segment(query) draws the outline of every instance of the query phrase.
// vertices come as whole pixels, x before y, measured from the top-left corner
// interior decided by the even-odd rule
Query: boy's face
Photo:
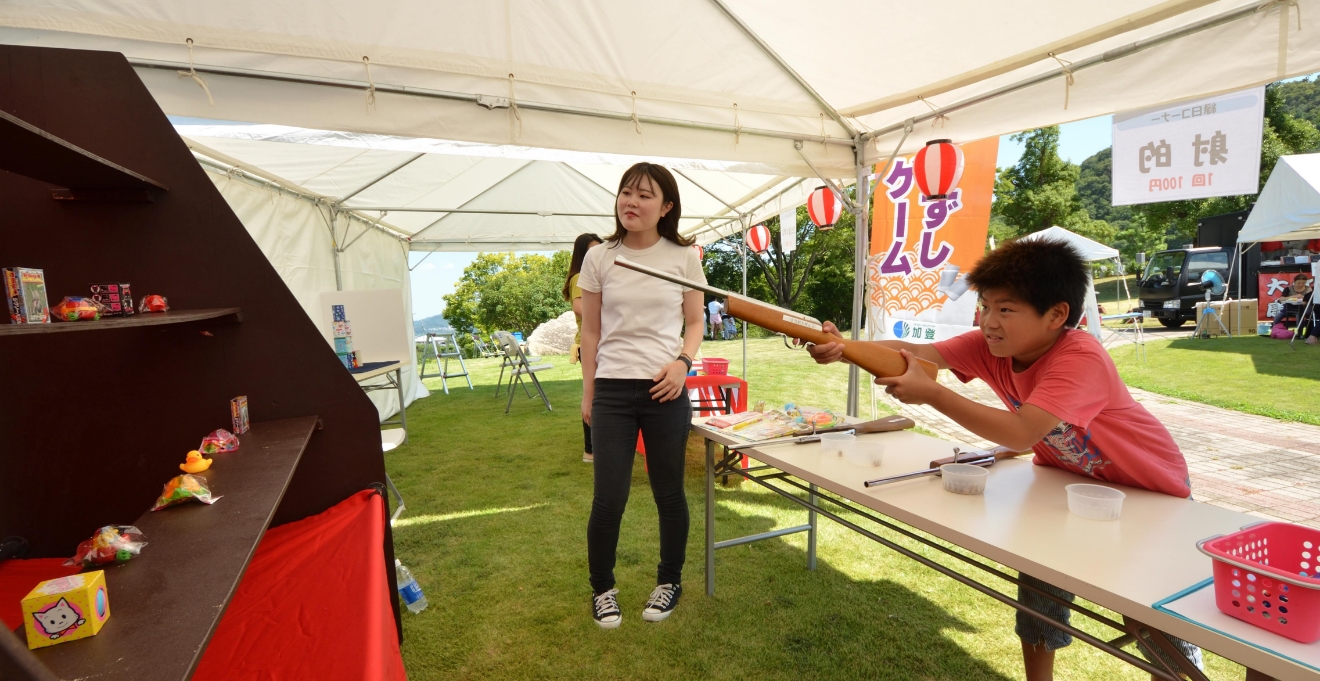
[[[1011,357],[1026,367],[1048,351],[1062,331],[1068,315],[1068,305],[1060,302],[1042,315],[1032,305],[1015,297],[1011,292],[999,289],[990,289],[980,294],[980,325],[991,354],[998,357]]]

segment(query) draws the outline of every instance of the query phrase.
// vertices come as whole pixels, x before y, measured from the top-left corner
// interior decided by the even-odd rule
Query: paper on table
[[[1320,671],[1320,645],[1301,643],[1251,625],[1221,612],[1216,605],[1212,578],[1200,583],[1154,604],[1154,608],[1171,614],[1208,629],[1315,670]]]

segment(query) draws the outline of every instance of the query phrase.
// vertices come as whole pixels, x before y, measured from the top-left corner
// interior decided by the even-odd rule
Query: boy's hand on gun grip
[[[914,354],[905,349],[899,351],[907,362],[906,372],[900,376],[875,378],[875,383],[886,387],[885,392],[906,404],[928,404],[940,387],[938,383],[927,375],[920,367]]]
[[[810,345],[806,348],[808,352],[818,364],[827,364],[843,360],[843,343],[830,343]],[[836,326],[831,322],[825,321],[822,330],[826,333],[837,337],[841,340],[843,339]],[[794,339],[796,345],[804,345],[802,339]]]

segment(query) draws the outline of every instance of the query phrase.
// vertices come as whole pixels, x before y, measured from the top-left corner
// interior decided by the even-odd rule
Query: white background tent
[[[1241,244],[1265,241],[1288,241],[1320,238],[1320,154],[1280,156],[1238,237]]]
[[[865,200],[873,164],[939,137],[959,142],[1250,86],[1320,70],[1320,43],[1303,30],[1301,16],[1320,17],[1320,0],[1120,0],[1081,4],[1070,0],[918,3],[895,0],[675,0],[663,3],[610,0],[467,2],[459,0],[230,0],[11,0],[0,6],[0,42],[119,51],[126,55],[170,115],[276,124],[311,130],[651,158],[771,176],[855,178]],[[865,269],[867,215],[859,214],[856,272]],[[861,276],[854,293],[854,334],[861,324]],[[850,377],[850,411],[856,412],[856,370]]]
[[[1052,227],[1021,237],[1025,239],[1052,239],[1067,243],[1077,250],[1087,262],[1093,262],[1111,260],[1119,263],[1120,254],[1118,250],[1077,234],[1058,226]],[[1085,314],[1088,332],[1099,340],[1101,336],[1101,320],[1094,283],[1089,281],[1085,304]]]

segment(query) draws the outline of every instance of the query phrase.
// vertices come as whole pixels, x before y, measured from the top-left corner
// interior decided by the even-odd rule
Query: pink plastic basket
[[[1320,530],[1281,522],[1266,522],[1246,526],[1232,534],[1207,538],[1197,543],[1198,549],[1213,559],[1213,577],[1217,607],[1224,613],[1264,629],[1303,643],[1312,643],[1320,639],[1320,534]]]
[[[721,358],[703,358],[703,368],[706,374],[711,376],[720,375],[720,376],[727,375],[728,372],[729,360]]]

